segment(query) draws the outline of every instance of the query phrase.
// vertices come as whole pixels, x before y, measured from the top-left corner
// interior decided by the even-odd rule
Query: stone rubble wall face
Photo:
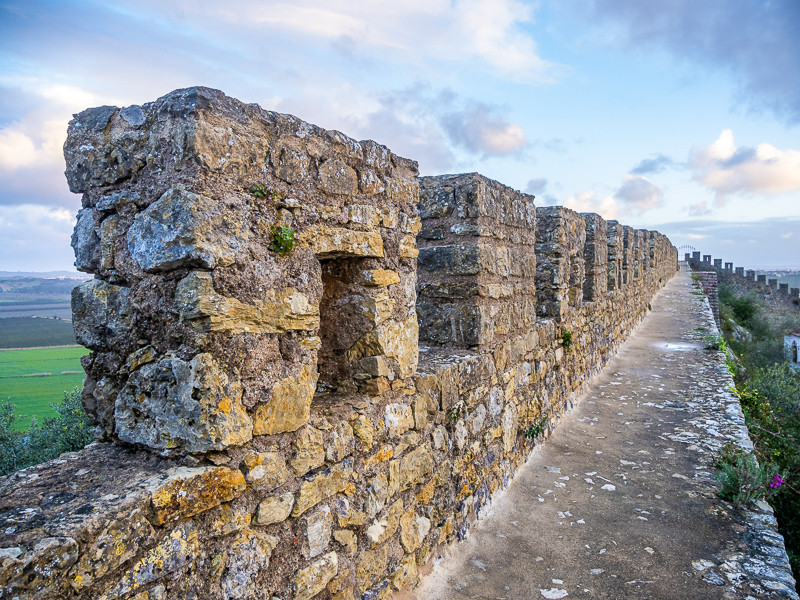
[[[76,290],[73,301],[76,336],[89,350],[83,400],[104,441],[0,480],[0,597],[160,600],[186,598],[378,599],[413,583],[436,546],[464,538],[531,451],[548,437],[560,418],[641,319],[653,294],[676,272],[676,252],[666,237],[557,207],[534,209],[533,198],[476,174],[417,179],[416,164],[371,141],[361,141],[231,99],[214,89],[182,89],[141,107],[91,109],[75,116],[65,148],[70,189],[84,194],[73,241],[78,266],[96,277]],[[298,225],[299,246],[284,258],[269,250],[271,227]],[[255,197],[249,189],[262,182],[281,193],[271,201]],[[616,285],[608,284],[610,263],[617,269]]]

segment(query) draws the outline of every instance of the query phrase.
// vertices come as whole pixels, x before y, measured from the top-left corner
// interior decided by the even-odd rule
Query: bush
[[[57,458],[62,453],[80,450],[93,441],[94,428],[87,418],[81,403],[80,389],[76,388],[69,392],[64,392],[64,398],[59,404],[50,404],[59,416],[45,418],[41,426],[34,417],[27,433],[14,432],[13,427],[16,420],[15,405],[8,400],[0,401],[0,475],[7,475],[21,469]]]
[[[776,468],[769,464],[759,465],[755,457],[751,454],[732,444],[727,444],[721,451],[714,465],[716,469],[715,477],[722,485],[719,496],[737,506],[743,506],[753,501],[758,500],[777,488],[773,487],[780,478],[776,481]]]

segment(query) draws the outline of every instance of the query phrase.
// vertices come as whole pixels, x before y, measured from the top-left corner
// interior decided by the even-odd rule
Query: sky
[[[800,268],[800,23],[798,0],[407,0],[392,3],[378,0],[305,0],[286,2],[263,0],[129,0],[123,3],[86,0],[0,0],[0,271],[74,270],[70,238],[81,199],[67,189],[62,148],[71,115],[91,106],[143,104],[181,87],[204,85],[358,139],[372,139],[419,163],[422,176],[474,171],[536,196],[536,206],[561,205],[667,234],[675,246],[687,246],[746,268]]]

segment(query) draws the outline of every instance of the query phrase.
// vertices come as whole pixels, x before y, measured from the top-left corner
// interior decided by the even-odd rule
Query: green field
[[[48,346],[75,345],[75,337],[71,321],[67,320],[26,317],[0,318],[0,348],[30,348]]]
[[[67,347],[0,351],[0,399],[5,400],[10,398],[17,408],[16,412],[18,416],[26,415],[17,425],[17,429],[26,430],[33,415],[40,419],[57,415],[49,405],[61,400],[65,391],[81,386],[84,375],[79,359],[89,351],[82,347]]]

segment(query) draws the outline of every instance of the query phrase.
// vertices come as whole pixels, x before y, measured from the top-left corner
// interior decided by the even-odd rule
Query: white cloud
[[[74,259],[69,244],[75,220],[75,214],[72,210],[49,206],[23,204],[14,206],[0,206],[0,246],[3,250],[0,254],[0,270],[11,271],[74,270],[73,263]]]
[[[607,220],[611,220],[616,219],[619,213],[619,207],[617,201],[611,196],[606,196],[601,199],[596,199],[596,191],[590,190],[585,192],[579,193],[564,200],[563,205],[578,212],[591,212],[596,213]]]
[[[497,75],[516,81],[541,83],[552,81],[556,65],[540,57],[536,42],[522,26],[533,21],[533,8],[520,0],[415,0],[391,4],[376,0],[306,0],[295,2],[272,2],[261,0],[245,0],[230,8],[209,0],[158,2],[158,11],[206,27],[221,21],[230,25],[264,31],[264,36],[305,37],[311,43],[338,43],[346,39],[349,46],[365,46],[377,51],[393,53],[403,61],[413,60],[421,64],[431,61],[431,57],[452,62],[473,64],[476,60],[486,69]],[[156,9],[155,2],[149,0],[142,3]]]
[[[614,196],[623,203],[627,212],[638,214],[658,207],[663,204],[663,190],[647,178],[645,177],[627,174],[624,178],[622,184],[616,192]]]
[[[732,130],[727,129],[722,132],[717,140],[705,148],[691,150],[689,164],[694,171],[694,179],[712,189],[716,195],[716,204],[723,205],[727,200],[727,196],[738,193],[747,194],[757,193],[771,195],[800,190],[800,150],[781,150],[767,143],[759,144],[756,148],[736,147]]]

